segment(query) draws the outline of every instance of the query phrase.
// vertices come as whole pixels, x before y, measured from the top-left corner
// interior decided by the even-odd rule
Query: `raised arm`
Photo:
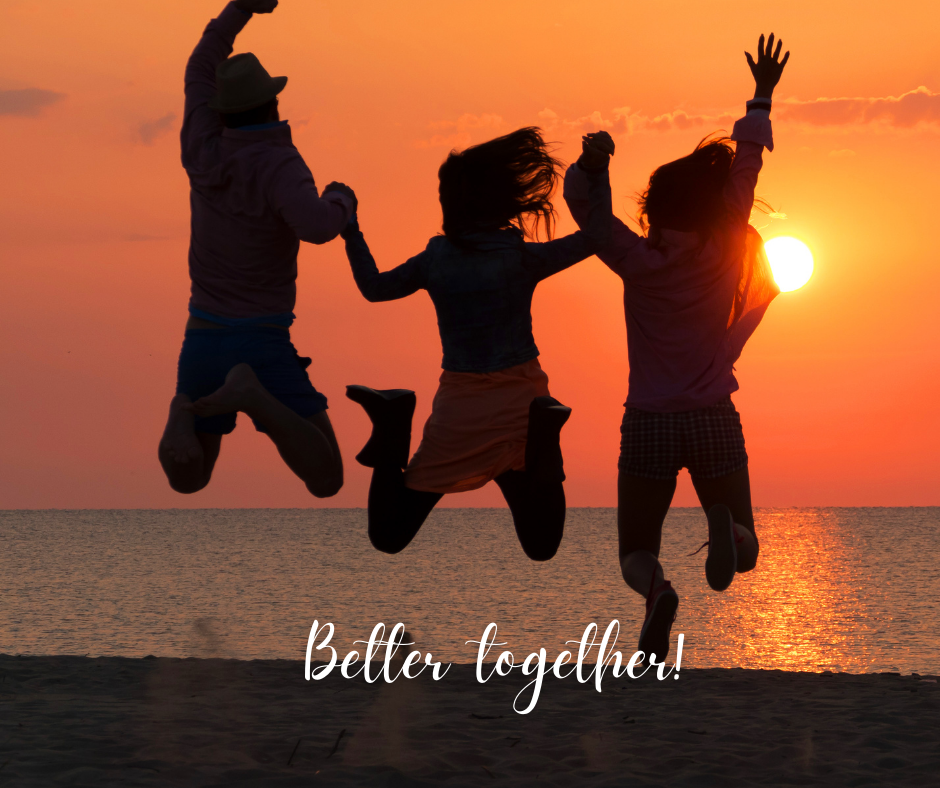
[[[427,286],[427,265],[429,252],[425,251],[393,269],[385,272],[379,272],[369,248],[359,227],[357,218],[355,216],[341,233],[346,245],[347,256],[350,263],[355,281],[362,295],[370,302],[379,302],[399,299],[410,295]]]
[[[772,32],[765,45],[764,35],[760,35],[757,62],[749,53],[745,55],[755,81],[754,98],[747,103],[747,114],[736,122],[731,138],[737,142],[735,158],[725,191],[725,199],[729,208],[740,220],[747,221],[753,205],[755,188],[762,163],[762,149],[774,150],[770,117],[772,95],[791,53],[786,52],[781,61],[782,40],[774,47],[774,36]]]
[[[610,215],[610,241],[596,255],[613,271],[624,279],[629,279],[646,271],[657,268],[663,264],[664,259],[661,253],[649,247],[644,238],[632,230],[616,216]],[[564,189],[564,198],[573,217],[580,227],[584,227],[588,224],[589,210],[589,176],[578,161],[570,166],[565,176]]]
[[[277,0],[238,0],[227,4],[219,16],[209,23],[188,61],[185,72],[184,83],[185,96],[184,119],[181,135],[183,163],[186,168],[197,165],[199,153],[206,139],[221,134],[223,124],[219,114],[206,106],[216,93],[216,69],[232,52],[235,39],[250,19],[253,13],[270,13],[277,6]]]
[[[609,243],[612,223],[611,193],[608,168],[610,156],[614,154],[614,142],[606,131],[584,137],[581,160],[586,182],[586,203],[583,223],[579,223],[579,231],[547,243],[526,243],[526,261],[532,267],[536,281],[540,281],[573,265],[600,251]]]

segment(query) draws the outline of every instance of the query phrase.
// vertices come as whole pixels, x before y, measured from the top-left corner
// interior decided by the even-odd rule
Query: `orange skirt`
[[[405,472],[405,486],[416,490],[440,493],[462,492],[479,488],[508,470],[524,470],[530,404],[535,397],[549,395],[547,375],[543,372],[537,358],[522,364],[492,373],[459,373],[444,371],[432,405],[432,413],[425,425],[422,441]]]

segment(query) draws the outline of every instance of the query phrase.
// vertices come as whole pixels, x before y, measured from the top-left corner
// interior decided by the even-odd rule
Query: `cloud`
[[[0,90],[0,115],[8,115],[26,117],[37,117],[43,109],[65,99],[66,94],[50,90],[35,88],[12,90]]]
[[[775,112],[782,120],[807,124],[813,126],[845,126],[876,125],[893,128],[906,129],[921,125],[940,123],[940,95],[922,86],[897,96],[858,98],[821,98],[809,101],[790,99],[776,104]]]
[[[415,146],[419,148],[431,148],[444,147],[453,149],[466,147],[473,141],[471,132],[483,129],[494,130],[501,128],[504,124],[502,117],[494,114],[484,114],[479,116],[467,113],[456,120],[435,122],[428,125],[432,131],[445,132],[432,135],[429,139],[418,140]]]
[[[858,98],[821,98],[807,101],[788,99],[775,102],[773,114],[776,125],[799,125],[817,127],[842,128],[864,126],[886,129],[908,129],[927,126],[940,128],[940,95],[922,86],[897,96]],[[681,109],[655,116],[636,112],[627,107],[612,109],[607,118],[598,110],[589,115],[569,120],[560,117],[548,107],[538,114],[547,130],[589,132],[605,129],[614,134],[631,134],[641,132],[663,132],[701,127],[705,130],[730,129],[739,114],[735,111],[694,114]],[[848,157],[856,154],[848,149],[830,153],[834,157]]]
[[[690,114],[684,110],[680,110],[653,116],[634,111],[629,107],[620,107],[612,110],[607,118],[599,111],[574,119],[565,119],[549,108],[543,109],[538,115],[547,133],[553,132],[565,136],[575,132],[579,134],[606,130],[613,134],[629,134],[641,132],[663,132],[673,130],[683,130],[699,127],[709,127],[730,126],[734,119],[733,114],[725,113],[712,115],[702,114]]]
[[[155,120],[145,122],[139,125],[137,130],[139,140],[145,145],[153,145],[155,141],[173,128],[176,117],[175,113],[171,112]]]
[[[428,124],[430,128],[436,130],[448,130],[452,129],[458,132],[463,132],[469,130],[497,128],[503,125],[503,120],[501,116],[490,114],[484,114],[479,116],[467,113],[454,121],[445,121]]]
[[[773,115],[776,127],[793,125],[835,129],[868,126],[878,129],[897,130],[924,127],[940,129],[940,95],[922,86],[897,96],[858,98],[821,98],[813,100],[786,99],[775,101]],[[703,134],[721,130],[730,132],[736,119],[743,113],[743,108],[696,113],[681,109],[652,116],[623,105],[604,113],[596,110],[588,115],[566,119],[548,106],[537,113],[537,122],[543,129],[547,138],[567,139],[587,133],[605,130],[615,135],[624,135],[700,129]],[[486,114],[478,116],[467,114],[457,120],[430,124],[430,128],[444,133],[416,142],[417,147],[465,147],[471,143],[471,131],[482,129],[496,129],[506,125],[501,116]],[[831,158],[846,158],[856,155],[851,149],[830,151]]]

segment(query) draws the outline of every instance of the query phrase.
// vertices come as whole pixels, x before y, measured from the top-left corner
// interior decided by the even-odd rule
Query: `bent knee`
[[[180,479],[168,478],[171,489],[180,494],[193,494],[205,488],[209,482],[209,478],[199,479],[190,479],[192,478]]]
[[[391,537],[385,534],[376,533],[370,530],[369,537],[371,543],[375,549],[386,554],[393,555],[402,552],[409,542],[403,542],[402,540]]]
[[[318,498],[327,498],[335,496],[343,487],[344,481],[342,476],[323,478],[306,483],[307,490],[314,496]]]
[[[543,562],[551,560],[557,553],[560,545],[560,541],[555,543],[534,545],[522,545],[524,551],[528,558],[537,562]]]

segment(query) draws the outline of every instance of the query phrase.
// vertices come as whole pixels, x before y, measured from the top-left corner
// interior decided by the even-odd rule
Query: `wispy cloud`
[[[140,124],[137,130],[139,140],[145,145],[153,145],[156,140],[168,132],[173,128],[176,117],[175,113],[171,112],[155,120],[145,122]]]
[[[813,100],[785,99],[774,103],[774,117],[777,125],[795,124],[816,127],[847,127],[870,126],[886,129],[907,129],[923,126],[940,127],[940,95],[922,86],[897,96],[849,98],[821,98]],[[611,110],[606,116],[596,111],[590,115],[570,120],[561,118],[549,108],[540,112],[538,117],[550,128],[566,128],[583,133],[605,129],[613,133],[662,132],[700,127],[707,129],[730,128],[741,110],[695,114],[681,109],[655,116],[633,111],[628,106]]]
[[[940,124],[940,95],[922,86],[897,96],[842,98],[821,98],[809,101],[790,99],[777,104],[774,111],[782,120],[817,126],[850,126],[873,125],[904,129],[926,124]]]
[[[728,125],[733,122],[735,116],[730,113],[702,114],[689,114],[685,109],[653,116],[634,111],[629,107],[619,107],[610,111],[606,116],[599,111],[574,119],[564,119],[548,107],[537,114],[546,132],[582,134],[606,129],[613,134],[629,134],[647,131],[662,132],[676,129],[681,130],[698,127]]]
[[[504,124],[502,117],[492,114],[475,115],[467,113],[455,120],[442,121],[429,124],[429,129],[438,132],[427,139],[417,140],[416,147],[422,148],[463,148],[470,144],[472,139],[472,132],[483,129],[498,131]]]
[[[923,86],[897,96],[857,98],[821,98],[813,100],[785,99],[775,101],[773,115],[776,127],[795,126],[840,129],[868,127],[884,130],[902,130],[916,128],[940,129],[940,95]],[[605,130],[615,135],[654,133],[700,129],[703,134],[720,130],[730,132],[735,120],[743,113],[743,106],[731,109],[696,112],[681,109],[654,115],[623,106],[605,112],[597,111],[580,117],[566,118],[549,108],[542,109],[533,121],[544,129],[546,137],[563,140],[586,133]],[[415,146],[422,148],[447,147],[465,147],[480,136],[476,132],[483,130],[504,134],[509,125],[499,115],[485,114],[479,116],[467,114],[456,120],[430,124],[430,130],[440,132],[427,139],[419,140]],[[831,156],[841,158],[855,155],[854,151],[844,149],[831,152]]]
[[[0,115],[5,115],[25,117],[34,117],[39,115],[42,110],[65,99],[66,94],[50,90],[34,88],[11,90],[0,90]]]

